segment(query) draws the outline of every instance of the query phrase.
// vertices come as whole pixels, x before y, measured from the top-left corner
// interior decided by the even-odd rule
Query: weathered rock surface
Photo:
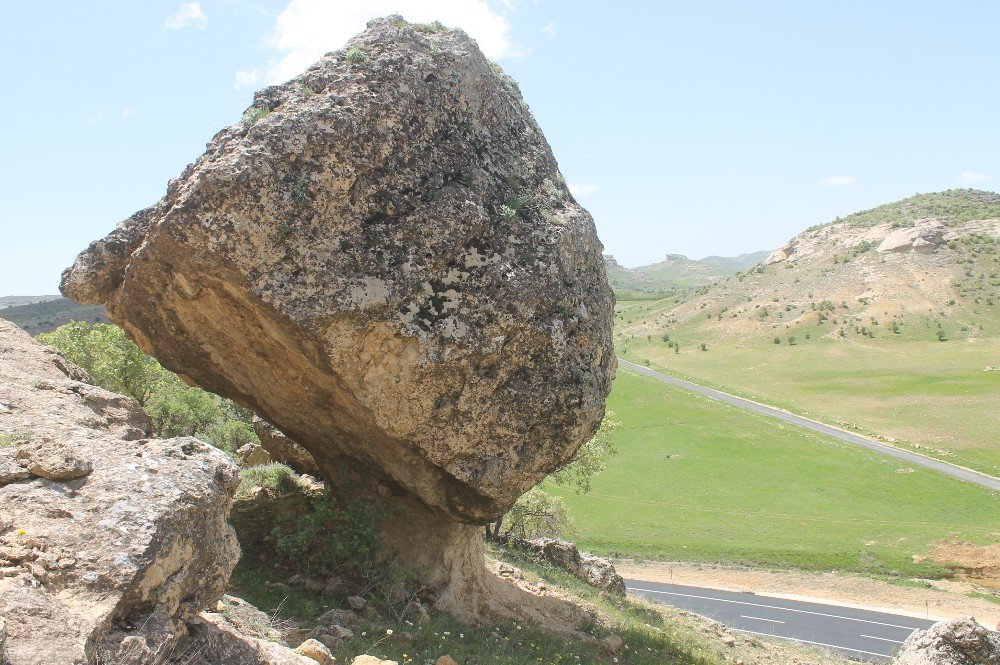
[[[285,464],[300,473],[316,477],[321,475],[319,467],[310,452],[294,441],[268,422],[255,415],[252,422],[253,428],[261,442],[261,446],[271,457],[275,461]]]
[[[199,653],[205,658],[205,662],[215,665],[315,665],[316,661],[291,649],[283,644],[244,633],[237,624],[227,618],[223,613],[203,612],[198,617],[197,633],[199,638],[198,647]]]
[[[110,317],[166,366],[210,390],[236,398],[306,447],[321,464],[343,454],[372,463],[434,508],[463,522],[486,523],[552,470],[566,463],[600,423],[614,365],[611,343],[612,300],[593,222],[565,187],[550,149],[511,79],[494,71],[474,42],[459,30],[425,34],[389,18],[374,21],[347,46],[364,59],[332,52],[294,81],[258,92],[253,107],[266,114],[253,124],[238,123],[215,135],[204,155],[169,185],[165,199],[128,219],[106,239],[93,243],[64,275],[62,290],[85,302],[106,302]]]
[[[239,556],[239,547],[225,518],[237,483],[236,468],[223,453],[195,439],[148,440],[149,420],[133,401],[83,382],[87,376],[49,348],[40,345],[10,323],[0,320],[0,434],[0,469],[9,470],[0,477],[0,614],[5,620],[6,648],[10,664],[101,662],[160,663],[185,631],[184,621],[220,595]]]
[[[597,556],[580,550],[572,543],[567,541],[547,538],[539,538],[528,541],[519,541],[522,547],[530,549],[537,555],[560,567],[586,582],[592,585],[618,595],[625,595],[626,591],[624,580],[617,572],[609,559]]]
[[[938,622],[925,631],[915,631],[904,643],[894,661],[895,665],[995,665],[1000,662],[1000,635],[993,633],[970,617],[955,619]]]
[[[494,519],[546,474],[567,463],[600,424],[615,365],[611,341],[613,301],[592,219],[568,192],[548,145],[511,79],[495,70],[464,32],[415,30],[396,16],[374,21],[342,51],[329,54],[294,81],[259,92],[245,121],[219,132],[202,157],[171,182],[162,201],[126,220],[105,239],[92,244],[63,276],[62,291],[80,301],[103,304],[142,348],[188,380],[247,405],[307,449],[331,482],[348,459],[365,467],[358,472],[404,508],[392,544],[416,569],[426,565],[446,607],[485,590],[483,559],[478,525]],[[478,602],[465,605],[476,615],[489,607]]]

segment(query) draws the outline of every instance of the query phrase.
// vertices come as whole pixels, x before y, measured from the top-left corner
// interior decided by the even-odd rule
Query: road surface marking
[[[754,631],[735,628],[730,629],[734,631],[746,633],[804,643],[831,648],[849,651],[887,658],[891,658],[892,654],[886,654],[862,650],[849,647],[824,643],[798,638],[789,637]]]
[[[861,634],[860,637],[878,640],[900,644],[904,644],[904,641],[872,636]]]
[[[913,627],[868,620],[845,616],[805,610],[740,601],[712,597],[708,597],[691,594],[687,594],[654,590],[637,587],[629,587],[629,589],[636,591],[642,591],[666,595],[670,595],[694,598],[719,602],[724,602],[764,608],[809,614],[885,626],[903,629],[912,631],[918,629]]]
[[[744,615],[740,615],[741,618],[753,619],[756,620],[770,622],[775,623],[784,624],[787,622],[774,619],[757,617],[753,616]]]

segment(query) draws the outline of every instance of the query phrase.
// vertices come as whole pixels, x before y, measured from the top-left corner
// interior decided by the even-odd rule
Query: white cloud
[[[259,80],[260,72],[258,68],[255,68],[247,70],[240,70],[236,72],[234,83],[234,88],[237,90],[254,87]]]
[[[853,176],[843,175],[834,175],[820,180],[820,184],[827,186],[843,186],[852,184],[854,180]]]
[[[556,29],[555,24],[551,22],[541,29],[544,33],[551,39],[555,39],[557,37],[557,33]]]
[[[131,105],[122,109],[121,114],[121,119],[127,119],[132,116],[134,112],[134,109]]]
[[[202,10],[199,2],[182,2],[178,9],[172,16],[168,17],[165,23],[165,27],[169,29],[180,30],[188,27],[192,27],[199,30],[205,29],[208,24],[208,19]]]
[[[340,48],[353,36],[362,31],[370,19],[397,13],[412,22],[430,22],[439,20],[447,26],[461,28],[476,40],[487,57],[494,59],[523,55],[524,51],[515,44],[510,35],[510,26],[505,13],[494,11],[486,0],[364,0],[353,2],[322,0],[291,0],[278,16],[268,45],[284,54],[267,72],[266,79],[272,83],[282,82],[300,73],[327,52]],[[514,7],[507,4],[507,12]]]
[[[970,171],[963,171],[958,178],[959,183],[966,185],[972,185],[985,182],[990,178],[987,174]]]
[[[574,196],[579,198],[586,197],[596,192],[599,188],[594,184],[585,184],[569,183],[568,187],[570,191]]]

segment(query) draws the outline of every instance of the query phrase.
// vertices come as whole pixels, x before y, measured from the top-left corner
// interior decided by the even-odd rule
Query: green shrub
[[[242,118],[243,124],[249,127],[253,125],[271,113],[271,109],[268,105],[263,107],[252,107],[245,112]]]
[[[261,487],[275,494],[285,494],[299,489],[298,476],[289,466],[277,462],[273,462],[269,464],[249,467],[240,470],[240,482],[238,493],[245,494],[255,487]]]
[[[365,52],[363,49],[356,47],[352,47],[345,52],[345,59],[352,64],[357,64],[364,61],[367,57]]]
[[[360,497],[349,501],[339,500],[331,496],[313,500],[310,512],[300,516],[292,524],[276,526],[267,539],[284,558],[296,569],[307,574],[333,573],[348,566],[355,567],[375,560],[381,545],[380,526],[388,516],[382,506],[369,499]]]

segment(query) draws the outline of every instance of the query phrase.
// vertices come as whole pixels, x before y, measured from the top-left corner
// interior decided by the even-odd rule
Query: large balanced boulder
[[[388,495],[416,498],[408,537],[428,550],[469,546],[473,534],[435,523],[478,525],[495,519],[548,473],[567,463],[600,424],[615,365],[612,344],[613,300],[592,218],[572,199],[546,141],[516,87],[462,31],[410,25],[397,16],[374,21],[343,50],[329,54],[295,80],[258,92],[244,119],[215,135],[204,155],[171,182],[164,199],[126,220],[106,238],[92,244],[63,275],[62,292],[78,301],[106,304],[110,316],[144,349],[187,380],[251,408],[308,450],[329,481],[348,458],[370,469]],[[444,557],[432,551],[428,560],[440,568]]]
[[[916,631],[904,642],[894,661],[895,665],[995,665],[1000,663],[1000,636],[979,624],[971,617],[939,621],[926,630]]]
[[[6,321],[0,320],[0,618],[10,665],[96,662],[161,663],[186,630],[185,622],[220,595],[239,556],[239,547],[226,518],[237,485],[236,467],[222,452],[193,438],[149,439],[149,420],[134,401],[86,383],[86,374]]]

